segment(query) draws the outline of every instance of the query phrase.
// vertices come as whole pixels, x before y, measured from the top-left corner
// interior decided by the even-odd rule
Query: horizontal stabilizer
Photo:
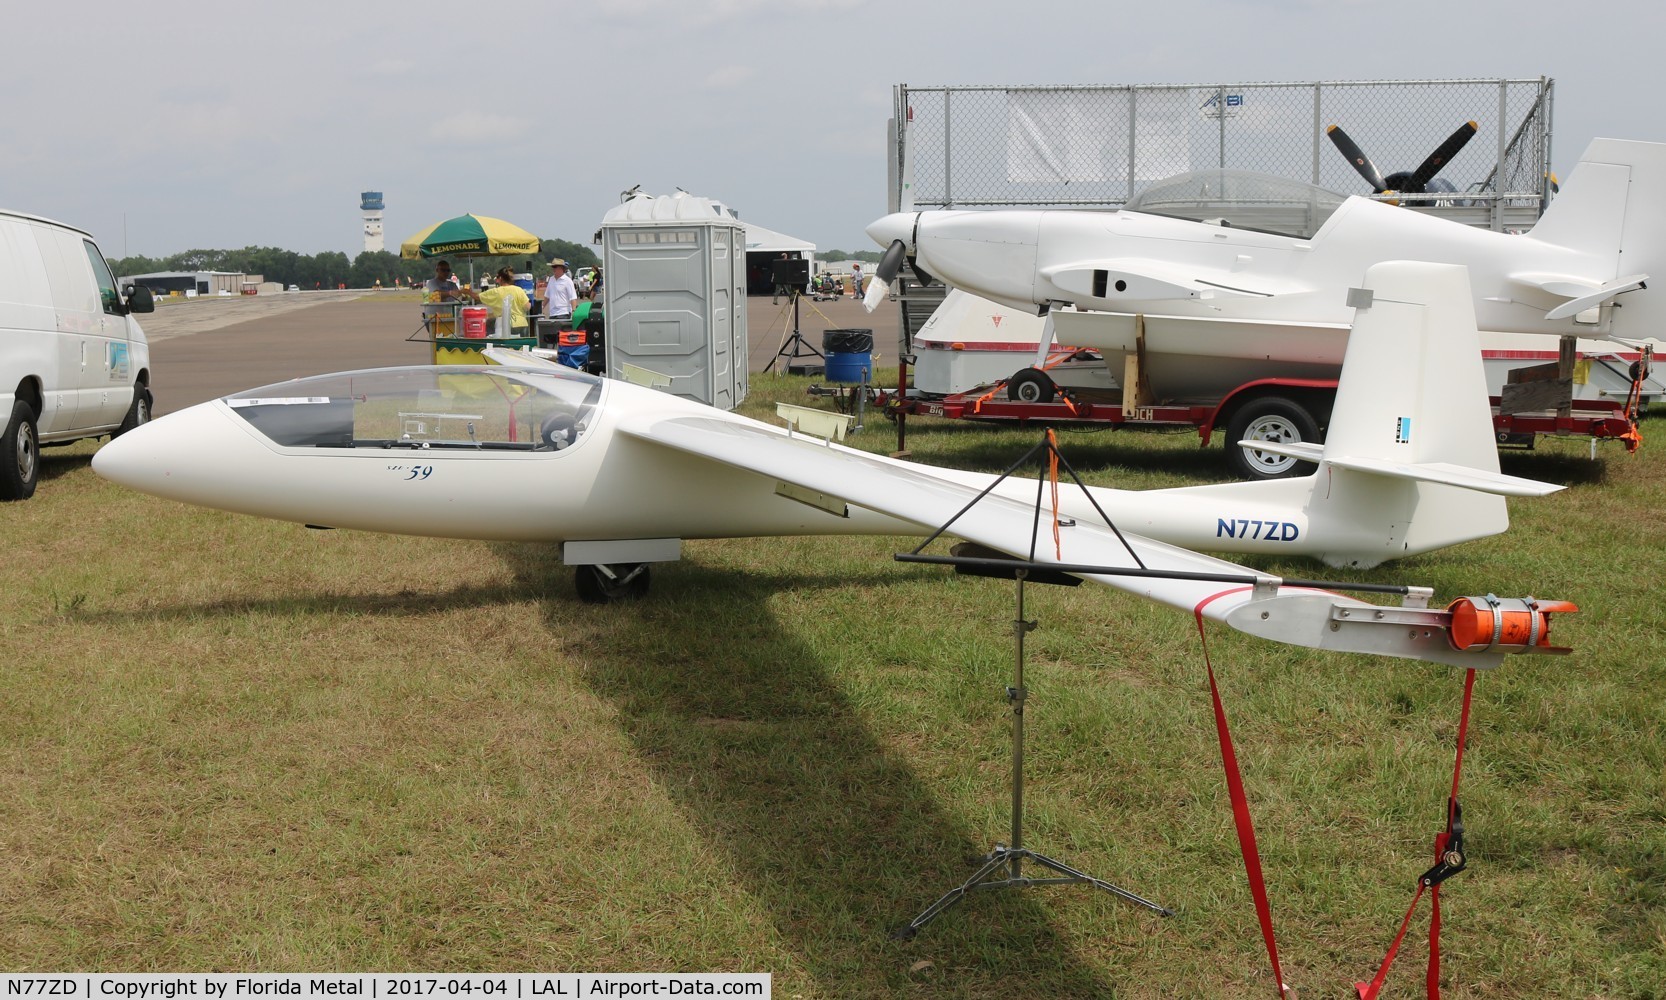
[[[1546,313],[1546,320],[1564,319],[1598,306],[1622,293],[1644,288],[1648,275],[1638,274],[1607,282],[1598,290],[1571,300]]]
[[[1564,274],[1531,272],[1519,273],[1510,274],[1508,280],[1514,286],[1525,291],[1540,291],[1560,298],[1571,299],[1579,298],[1601,290],[1604,284],[1589,278]]]
[[[1427,463],[1404,463],[1391,460],[1342,456],[1326,458],[1335,467],[1396,478],[1443,484],[1502,496],[1542,496],[1562,490],[1563,486],[1443,462]]]
[[[1313,463],[1325,462],[1338,468],[1395,478],[1442,484],[1503,496],[1542,496],[1562,490],[1563,486],[1443,462],[1409,463],[1390,460],[1347,456],[1327,456],[1323,446],[1302,442],[1261,442],[1247,440],[1239,442],[1239,446],[1262,452],[1282,455]]]
[[[1323,446],[1315,443],[1294,441],[1290,442],[1267,442],[1248,439],[1237,442],[1239,447],[1253,451],[1281,455],[1316,464],[1322,460],[1324,453]]]

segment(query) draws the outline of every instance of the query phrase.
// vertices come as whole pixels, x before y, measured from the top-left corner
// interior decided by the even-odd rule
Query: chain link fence
[[[896,121],[905,123],[891,152],[898,195],[910,175],[915,207],[1119,207],[1151,182],[1185,172],[1209,169],[1248,170],[1314,184],[1344,194],[1371,195],[1371,187],[1326,135],[1327,126],[1339,125],[1384,175],[1413,170],[1459,127],[1473,120],[1478,132],[1438,173],[1461,194],[1377,195],[1489,228],[1530,227],[1548,200],[1553,80],[1542,78],[1518,80],[1438,80],[1131,86],[896,86]]]

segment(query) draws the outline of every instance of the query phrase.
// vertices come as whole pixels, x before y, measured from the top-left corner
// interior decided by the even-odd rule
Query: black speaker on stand
[[[771,371],[782,358],[786,358],[785,373],[816,375],[825,371],[825,356],[802,337],[800,330],[799,302],[804,288],[809,282],[810,261],[800,258],[786,258],[771,261],[771,279],[777,289],[784,285],[788,287],[793,317],[791,332],[785,336],[775,356],[764,370]],[[818,359],[821,363],[803,364],[799,359],[806,356]]]

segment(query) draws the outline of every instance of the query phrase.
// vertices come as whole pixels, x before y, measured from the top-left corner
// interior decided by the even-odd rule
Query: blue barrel
[[[871,352],[842,352],[829,350],[825,352],[825,376],[828,381],[851,383],[858,383],[864,381],[864,372],[871,381],[872,371]]]

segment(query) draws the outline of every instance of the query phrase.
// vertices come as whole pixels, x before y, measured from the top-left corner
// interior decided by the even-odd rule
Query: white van
[[[154,302],[148,288],[118,289],[103,254],[87,233],[42,218],[0,210],[0,424],[0,500],[23,500],[33,495],[39,471],[39,448],[123,432],[151,419],[149,346],[133,314],[154,311]]]

